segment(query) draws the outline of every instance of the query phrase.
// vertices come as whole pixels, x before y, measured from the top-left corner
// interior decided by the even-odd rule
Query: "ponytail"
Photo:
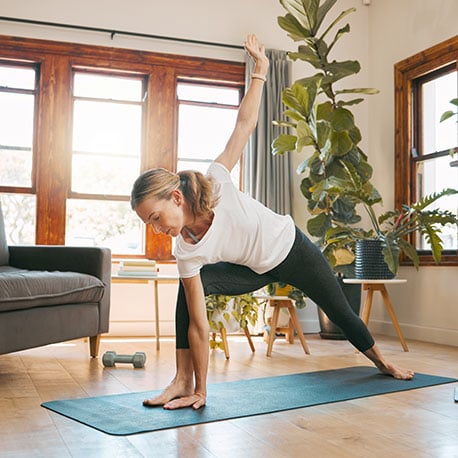
[[[186,201],[190,207],[192,214],[196,217],[206,215],[211,212],[218,202],[218,197],[214,195],[213,188],[213,183],[211,179],[196,171],[189,170],[178,172],[180,179],[180,189]]]
[[[149,170],[140,175],[135,182],[131,194],[131,206],[134,211],[142,201],[148,198],[166,199],[170,199],[173,191],[179,189],[182,193],[194,217],[198,217],[206,215],[211,212],[218,202],[218,197],[213,194],[213,183],[211,179],[196,171],[182,171],[177,174],[162,168],[158,168]]]

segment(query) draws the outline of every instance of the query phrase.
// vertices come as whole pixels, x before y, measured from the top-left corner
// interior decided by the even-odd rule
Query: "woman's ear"
[[[174,203],[178,206],[183,202],[183,195],[179,189],[172,191],[171,196],[172,199]]]

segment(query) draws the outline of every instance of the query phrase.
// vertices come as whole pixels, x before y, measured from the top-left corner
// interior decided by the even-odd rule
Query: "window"
[[[70,44],[20,38],[0,37],[0,197],[3,204],[9,241],[21,243],[109,246],[115,256],[144,256],[154,259],[171,259],[171,238],[146,228],[130,208],[129,198],[132,184],[141,171],[154,167],[162,167],[175,171],[184,167],[201,168],[220,151],[232,128],[244,85],[244,64],[182,56],[173,56],[122,49]]]
[[[396,204],[398,208],[404,203],[409,203],[448,187],[458,188],[458,167],[451,167],[452,158],[448,152],[458,145],[458,125],[453,118],[441,123],[440,118],[442,113],[451,109],[450,100],[458,96],[458,36],[395,65],[396,107]],[[443,229],[442,238],[445,251],[443,257],[443,264],[458,264],[458,257],[456,253],[458,246],[458,236],[456,227],[452,226]],[[418,250],[423,264],[433,264],[428,245],[424,238],[416,235],[413,240]],[[443,197],[437,204],[441,207],[456,213],[458,209],[458,197]]]
[[[129,197],[132,184],[141,171],[142,130],[146,89],[144,78],[101,74],[75,71],[73,75],[73,86],[71,188],[66,207],[66,245],[80,245],[109,246],[113,252],[121,254],[144,254],[144,228],[139,219],[130,209],[129,202],[124,199]]]
[[[210,162],[216,158],[222,151],[235,125],[238,107],[240,103],[241,95],[240,88],[233,88],[209,85],[186,83],[179,83],[177,87],[177,95],[179,103],[178,126],[178,155],[177,170],[194,169],[205,173]],[[234,167],[232,174],[233,182],[240,187],[240,167]]]
[[[33,194],[33,174],[34,150],[33,146],[36,97],[37,68],[32,65],[9,64],[0,61],[0,182],[5,192],[1,199],[3,211],[6,216],[9,229],[7,235],[8,243],[19,244],[33,244],[35,237],[35,198]]]

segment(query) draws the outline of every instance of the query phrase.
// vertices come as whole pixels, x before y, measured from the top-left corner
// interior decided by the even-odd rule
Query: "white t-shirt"
[[[182,278],[188,278],[198,274],[202,266],[223,261],[246,266],[250,268],[257,273],[262,274],[274,268],[284,260],[292,247],[295,237],[295,226],[291,217],[277,214],[246,194],[239,191],[232,183],[229,171],[222,164],[213,162],[208,169],[208,175],[212,177],[215,183],[214,191],[219,197],[219,201],[214,210],[214,218],[210,227],[202,239],[195,244],[188,243],[178,234],[176,241],[175,253],[179,273]]]

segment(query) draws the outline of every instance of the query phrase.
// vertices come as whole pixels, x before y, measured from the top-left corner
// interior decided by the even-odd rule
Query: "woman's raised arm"
[[[235,127],[227,143],[223,152],[216,158],[216,162],[222,163],[230,172],[240,158],[251,134],[255,128],[258,120],[258,113],[264,84],[269,64],[268,58],[266,57],[264,45],[259,45],[256,35],[249,35],[245,43],[245,49],[255,62],[254,72],[251,75],[251,81],[248,89],[240,105]]]

